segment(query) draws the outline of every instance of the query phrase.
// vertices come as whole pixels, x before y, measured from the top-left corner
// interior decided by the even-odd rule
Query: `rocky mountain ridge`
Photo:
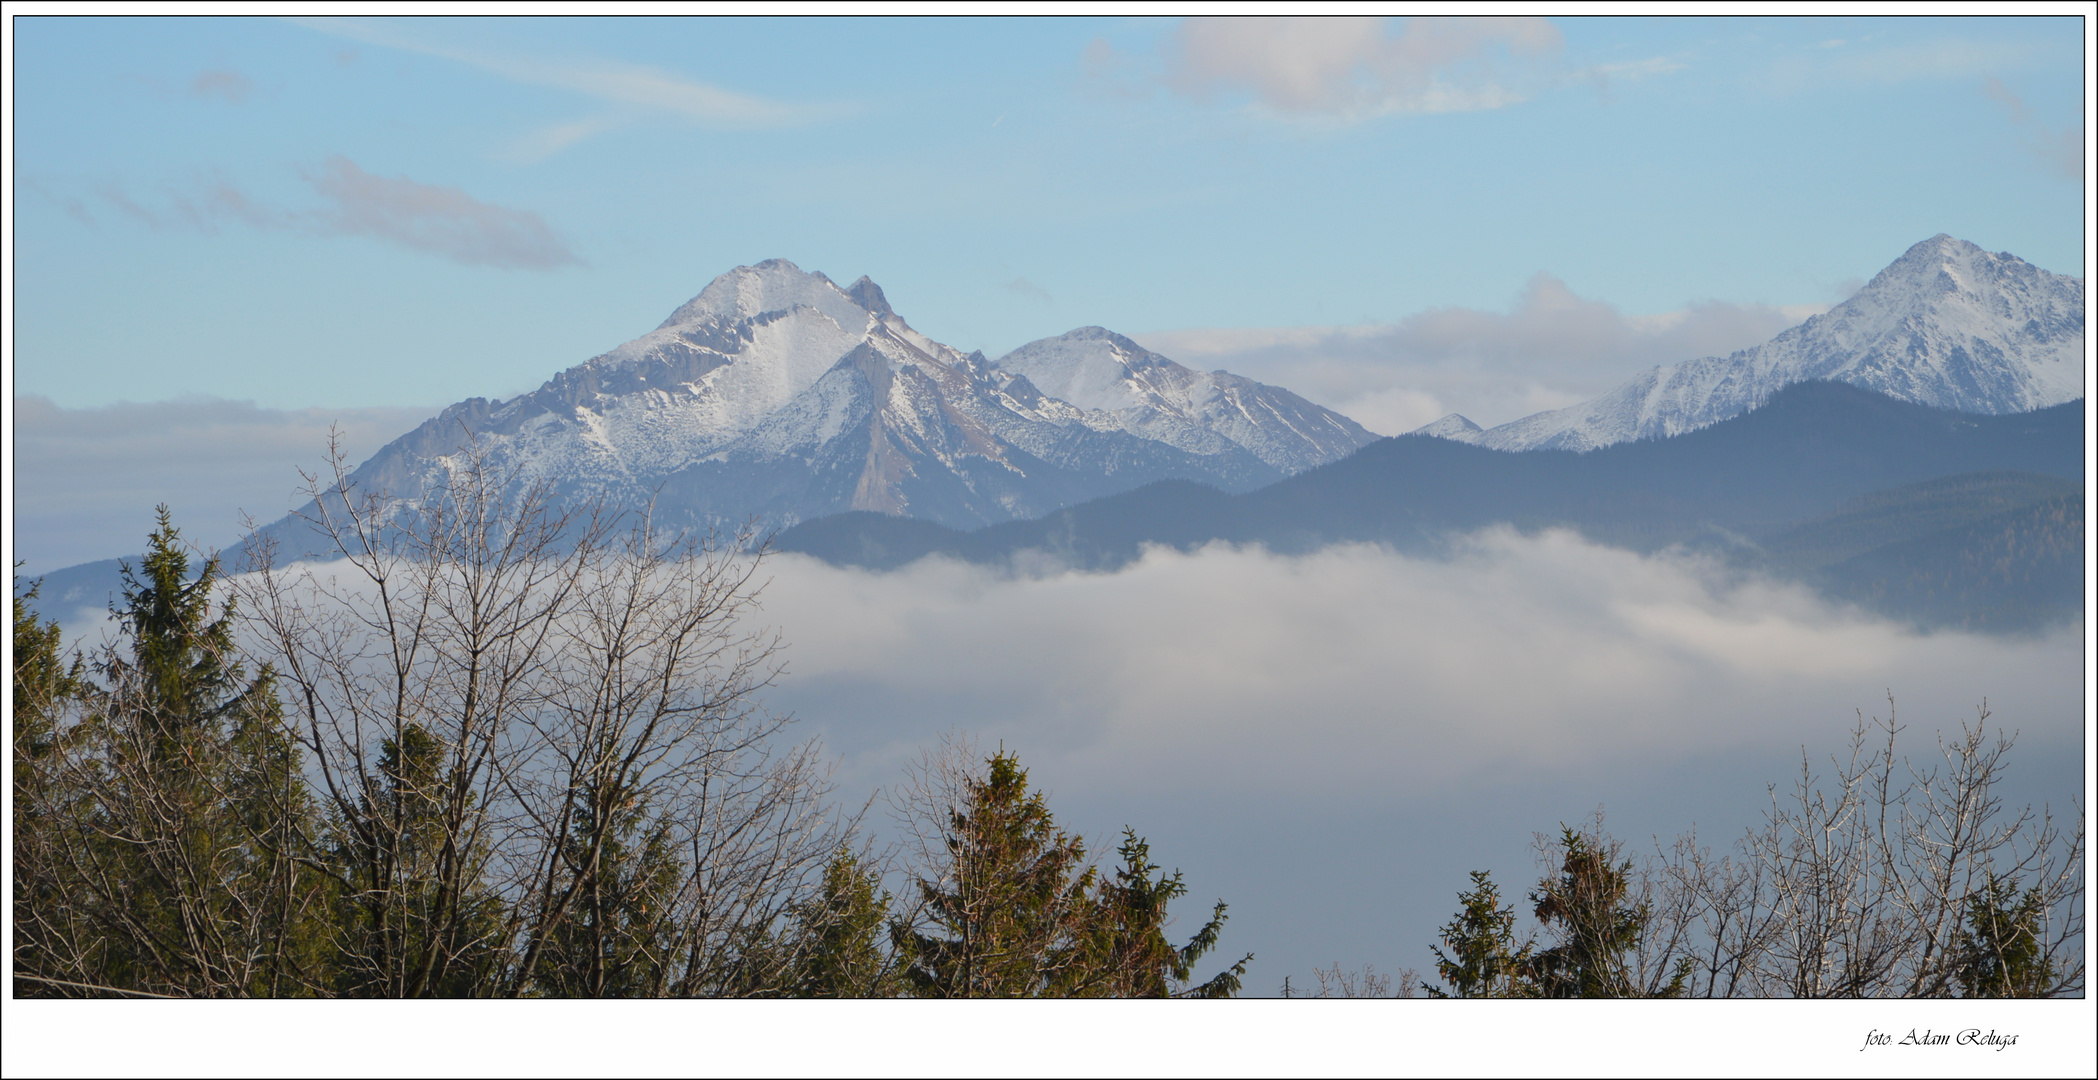
[[[1941,234],[1913,246],[1846,301],[1777,335],[1769,342],[1722,357],[1705,357],[1653,368],[1594,400],[1483,430],[1455,413],[1416,431],[1501,450],[1591,450],[1621,442],[1674,436],[1746,413],[1786,386],[1807,381],[1842,382],[1915,404],[1985,415],[2026,412],[2084,397],[2084,282],[2036,267],[2009,253],[1989,253],[1971,243]]]
[[[676,527],[760,519],[779,525],[849,509],[912,516],[961,527],[1022,518],[1162,479],[1186,479],[1243,491],[1346,455],[1375,437],[1351,420],[1282,390],[1228,374],[1195,372],[1097,327],[1016,349],[1009,364],[958,351],[911,328],[868,277],[847,288],[777,258],[723,274],[649,333],[556,375],[535,391],[502,401],[475,398],[453,405],[357,467],[354,482],[408,500],[463,465],[469,444],[491,466],[523,483],[544,478],[565,493],[604,494],[621,507],[653,503],[658,521]],[[1029,377],[1082,371],[1085,382],[1044,390]]]

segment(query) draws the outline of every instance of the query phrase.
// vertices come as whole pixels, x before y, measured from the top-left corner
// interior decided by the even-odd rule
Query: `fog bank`
[[[1476,536],[1448,563],[1356,545],[1296,558],[1216,546],[1189,555],[1160,549],[1117,573],[1012,574],[935,559],[884,576],[791,556],[772,560],[763,616],[790,640],[790,673],[772,697],[840,755],[842,788],[858,796],[896,780],[903,764],[952,729],[1016,752],[1063,822],[1093,838],[1104,855],[1124,824],[1150,837],[1157,861],[1187,873],[1188,919],[1219,896],[1233,905],[1221,951],[1258,952],[1247,988],[1262,995],[1324,963],[1430,970],[1428,949],[1471,869],[1490,869],[1515,898],[1535,882],[1531,835],[1604,809],[1612,831],[1639,849],[1693,827],[1722,850],[1760,817],[1771,783],[1789,784],[1804,748],[1818,764],[1843,749],[1858,712],[1883,716],[1892,690],[1910,753],[1930,751],[1934,732],[1974,720],[1985,698],[1996,725],[2021,731],[2006,796],[2063,807],[2082,789],[2084,664],[2081,624],[2031,638],[1917,633],[1823,601],[1799,587],[1734,581],[1698,559],[1636,556],[1556,532],[1528,538],[1497,529]]]

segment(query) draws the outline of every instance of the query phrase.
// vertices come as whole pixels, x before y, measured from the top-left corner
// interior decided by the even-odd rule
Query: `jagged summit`
[[[966,527],[1030,516],[1163,479],[1184,479],[1241,491],[1344,455],[1372,437],[1350,421],[1281,390],[1231,376],[1193,372],[1105,330],[1081,331],[1077,338],[1124,351],[1117,371],[1146,371],[1144,392],[1114,409],[1074,402],[974,353],[965,355],[911,328],[867,276],[845,289],[782,258],[722,273],[653,331],[555,375],[535,391],[502,401],[469,398],[388,446],[356,470],[355,480],[370,489],[411,495],[463,465],[461,450],[468,435],[500,470],[579,496],[605,495],[625,509],[649,505],[663,525],[739,524],[755,516],[775,525],[847,510],[872,510]]]
[[[863,274],[846,292],[855,302],[868,311],[878,316],[894,314],[880,287],[868,277]]]
[[[1537,414],[1482,432],[1437,434],[1500,449],[1592,449],[1623,441],[1680,434],[1749,411],[1783,386],[1815,379],[1845,382],[1913,403],[1979,414],[2022,413],[2084,396],[2084,281],[2050,272],[2008,253],[1990,254],[1974,244],[1941,233],[1913,246],[1849,299],[1758,346],[1723,357],[1708,357],[1655,367],[1609,393],[1584,404]]]

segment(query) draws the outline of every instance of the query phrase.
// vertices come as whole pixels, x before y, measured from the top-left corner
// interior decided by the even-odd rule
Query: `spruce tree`
[[[1501,905],[1498,890],[1487,871],[1472,871],[1472,889],[1459,894],[1461,910],[1441,931],[1441,945],[1433,948],[1438,972],[1446,987],[1421,984],[1425,992],[1432,997],[1483,998],[1536,997],[1529,975],[1533,947],[1527,942],[1517,945],[1514,934],[1515,909]]]
[[[464,865],[463,887],[453,888],[444,875],[451,841],[444,826],[443,802],[448,786],[444,744],[419,725],[407,724],[398,737],[382,740],[376,774],[365,779],[367,793],[354,816],[335,822],[333,854],[345,883],[336,920],[343,930],[337,990],[354,996],[458,998],[488,995],[501,959],[500,901],[481,880],[488,853],[477,848],[455,854]]]
[[[2015,882],[1991,873],[1984,885],[1967,896],[1954,973],[1965,997],[2047,997],[2052,991],[2056,972],[2044,959],[2039,932],[2044,907],[2037,887],[2018,892]]]
[[[1629,956],[1641,943],[1651,919],[1649,906],[1629,901],[1631,861],[1616,861],[1616,845],[1599,834],[1588,836],[1562,824],[1559,873],[1541,880],[1530,896],[1537,920],[1555,934],[1556,944],[1535,954],[1530,963],[1531,980],[1541,996],[1557,998],[1616,998],[1649,996],[1632,974]],[[1683,994],[1692,962],[1687,957],[1669,981],[1651,996],[1674,997]]]
[[[296,746],[284,726],[270,670],[249,678],[233,644],[233,607],[213,602],[220,585],[218,559],[208,559],[193,580],[189,556],[164,505],[140,565],[122,564],[121,601],[111,605],[123,638],[93,666],[94,680],[81,688],[85,714],[71,733],[64,775],[82,794],[64,827],[68,903],[95,927],[92,940],[73,949],[81,982],[121,990],[208,996],[290,995],[311,990],[324,983],[324,928],[318,921],[323,880],[312,871],[311,823]]]
[[[1041,793],[1028,789],[1027,774],[1012,755],[1001,752],[988,759],[988,774],[966,780],[960,805],[948,809],[944,864],[935,878],[917,882],[924,903],[923,928],[899,924],[891,929],[910,991],[923,997],[1056,997],[1082,970],[1095,869],[1086,865],[1083,841],[1058,829]]]
[[[862,866],[851,850],[842,847],[826,867],[816,895],[795,906],[790,948],[794,959],[787,992],[799,997],[885,997],[896,989],[892,962],[882,949],[881,932],[889,917],[890,897],[880,890],[876,871]]]
[[[569,840],[559,855],[574,869],[571,884],[538,958],[532,982],[537,993],[561,997],[639,997],[660,994],[673,959],[672,903],[684,871],[672,847],[667,824],[652,817],[645,803],[588,790],[582,792]]]
[[[64,899],[69,890],[59,877],[67,871],[51,827],[87,812],[80,791],[68,789],[60,764],[63,716],[85,689],[84,662],[76,655],[69,665],[63,657],[60,625],[41,620],[30,604],[38,597],[41,581],[22,591],[16,578],[13,611],[11,788],[12,792],[12,951],[15,996],[48,996],[62,992],[61,984],[42,980],[77,981],[81,973],[63,962],[67,943],[91,933]]]
[[[1223,998],[1237,995],[1252,953],[1204,982],[1191,985],[1193,965],[1215,947],[1226,917],[1226,904],[1218,900],[1210,918],[1185,945],[1174,948],[1164,934],[1168,904],[1188,893],[1180,872],[1152,877],[1161,867],[1150,862],[1148,843],[1128,827],[1118,851],[1122,861],[1113,878],[1101,884],[1093,915],[1093,947],[1077,992],[1098,996]]]
[[[37,599],[42,582],[37,581],[24,591],[15,577],[13,604],[12,702],[14,710],[14,740],[18,761],[46,757],[56,745],[57,712],[79,695],[84,686],[84,661],[76,655],[68,665],[62,655],[61,629],[56,621],[44,622],[29,603]],[[25,780],[33,782],[34,770],[25,775],[18,770],[15,780],[18,791]]]

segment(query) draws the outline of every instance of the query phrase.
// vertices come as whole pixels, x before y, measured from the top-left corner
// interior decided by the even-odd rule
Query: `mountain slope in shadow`
[[[1302,553],[1340,542],[1375,542],[1415,554],[1440,551],[1450,535],[1500,523],[1527,530],[1567,526],[1598,542],[1645,552],[1676,546],[1724,552],[1738,562],[1814,582],[1834,596],[1902,610],[1936,625],[1959,624],[1991,603],[1988,581],[2024,581],[2036,593],[1975,624],[1996,628],[2080,607],[2081,518],[2071,545],[2061,504],[2030,520],[2015,516],[2049,500],[2082,500],[2083,414],[2080,401],[2017,415],[1983,416],[1917,406],[1840,383],[1805,383],[1781,390],[1755,412],[1674,438],[1620,444],[1584,453],[1553,451],[1502,452],[1424,435],[1379,440],[1349,457],[1252,492],[1232,495],[1189,482],[1161,483],[1042,516],[967,532],[865,512],[811,520],[778,535],[776,548],[870,569],[894,568],[934,553],[986,564],[1025,555],[1088,569],[1111,569],[1138,557],[1149,543],[1188,550],[1213,541],[1262,545],[1281,553]],[[2066,579],[2057,571],[1992,563],[2074,549],[2077,559],[2075,605],[2066,605]],[[1892,495],[1891,490],[1967,474],[2007,474],[1919,491]]]

